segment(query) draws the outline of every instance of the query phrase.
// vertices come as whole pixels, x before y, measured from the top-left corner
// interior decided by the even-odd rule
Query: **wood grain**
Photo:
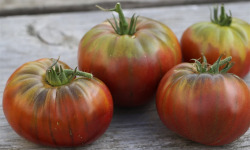
[[[51,149],[49,148],[31,143],[19,136],[14,132],[8,124],[4,116],[2,108],[2,100],[3,92],[7,79],[14,71],[18,67],[23,63],[45,57],[49,57],[57,58],[61,55],[61,60],[67,62],[72,68],[77,66],[77,54],[78,44],[82,36],[92,27],[110,17],[111,13],[104,13],[100,11],[93,11],[91,12],[68,13],[26,16],[16,16],[0,18],[0,110],[0,149]],[[92,144],[84,147],[80,147],[75,149],[82,149],[95,150],[97,149],[108,150],[112,149],[117,150],[127,149],[136,150],[143,150],[147,149],[151,150],[166,149],[180,149],[201,150],[214,149],[223,150],[250,149],[250,130],[244,135],[236,141],[228,145],[217,147],[210,147],[192,142],[177,135],[165,127],[160,120],[156,111],[154,100],[152,102],[142,107],[134,109],[121,109],[115,108],[114,117],[109,128],[102,137]],[[204,21],[209,21],[209,8],[213,5],[188,5],[184,6],[179,6],[135,9],[126,9],[124,12],[126,16],[131,16],[134,12],[139,15],[155,19],[160,21],[167,25],[172,29],[179,39],[186,28],[195,22]],[[250,2],[241,2],[239,3],[226,3],[226,8],[231,10],[234,16],[250,22]],[[244,80],[250,85],[250,73]]]
[[[245,1],[249,1],[247,0],[20,0],[0,0],[0,16],[19,15],[30,14],[53,13],[64,12],[83,11],[96,10],[95,4],[96,5],[97,4],[107,8],[112,8],[117,2],[121,2],[123,8],[137,8],[146,7],[167,6],[178,5],[189,4],[193,4],[216,3],[224,3],[238,1],[236,2]]]

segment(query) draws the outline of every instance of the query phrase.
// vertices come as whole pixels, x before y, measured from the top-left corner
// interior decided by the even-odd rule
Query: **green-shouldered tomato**
[[[248,86],[242,79],[235,75],[230,73],[226,73],[228,69],[232,66],[229,62],[232,57],[228,57],[223,60],[218,59],[215,64],[208,66],[205,60],[202,64],[196,60],[196,63],[183,63],[176,66],[169,71],[163,78],[160,83],[157,91],[156,102],[157,110],[161,120],[168,128],[182,136],[197,142],[208,145],[224,145],[233,142],[247,131],[250,125],[250,92]],[[225,68],[219,71],[219,67],[226,64]]]
[[[116,11],[119,15],[119,22],[115,19],[109,20],[97,25],[85,34],[79,45],[78,60],[79,69],[85,71],[91,72],[107,84],[112,94],[115,104],[126,107],[137,106],[144,104],[150,100],[152,100],[159,81],[166,72],[175,65],[180,63],[182,59],[180,47],[179,43],[174,33],[165,25],[157,21],[143,17],[137,17],[133,16],[131,19],[125,18],[122,12],[119,2],[114,9],[110,9],[110,11]]]
[[[26,63],[17,69],[8,80],[3,95],[3,110],[6,118],[10,125],[18,134],[27,139],[38,144],[60,147],[78,146],[88,144],[100,137],[108,127],[111,121],[113,113],[113,106],[112,97],[108,89],[102,81],[85,72],[71,70],[64,62],[57,62],[53,59],[46,58]]]
[[[181,46],[184,60],[189,61],[192,59],[196,59],[201,58],[202,54],[206,56],[208,62],[213,63],[222,53],[226,56],[232,56],[232,61],[235,62],[235,66],[229,71],[241,77],[243,77],[249,73],[250,67],[250,27],[249,23],[239,19],[228,16],[225,12],[223,5],[221,7],[221,14],[222,15],[218,16],[218,9],[216,6],[214,9],[213,17],[211,17],[211,22],[200,22],[193,25],[187,28],[183,35],[181,39]]]

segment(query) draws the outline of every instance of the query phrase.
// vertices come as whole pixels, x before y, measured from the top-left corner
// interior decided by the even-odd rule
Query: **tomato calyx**
[[[227,71],[231,69],[234,64],[235,63],[230,62],[232,58],[231,56],[224,58],[226,59],[221,60],[222,55],[217,59],[215,63],[211,65],[207,63],[206,57],[203,54],[203,61],[202,63],[196,59],[191,59],[195,61],[194,65],[196,69],[197,73],[208,73],[212,74],[227,73]],[[221,66],[225,66],[221,69],[220,68]]]
[[[85,77],[90,79],[93,78],[93,75],[90,73],[79,71],[77,70],[77,66],[74,70],[68,69],[63,69],[62,66],[57,64],[59,60],[59,58],[46,70],[46,74],[45,77],[47,82],[52,86],[59,86],[64,85],[69,83],[73,80],[74,80],[76,76],[80,76]]]
[[[108,18],[108,21],[111,25],[117,34],[122,35],[134,35],[134,34],[136,31],[136,24],[138,16],[136,16],[136,18],[134,13],[132,17],[131,16],[130,24],[128,24],[122,10],[120,2],[119,4],[118,2],[115,6],[115,8],[109,9],[105,9],[97,5],[95,6],[104,11],[113,11],[118,13],[119,17],[119,25],[116,18],[113,14],[113,18],[115,23],[114,25]]]
[[[221,13],[219,17],[218,14],[218,6],[215,6],[213,10],[213,12],[211,12],[210,18],[211,22],[222,26],[230,26],[230,25],[232,21],[232,14],[230,10],[229,11],[230,15],[226,14],[225,11],[224,5],[221,5],[221,10],[220,14]]]

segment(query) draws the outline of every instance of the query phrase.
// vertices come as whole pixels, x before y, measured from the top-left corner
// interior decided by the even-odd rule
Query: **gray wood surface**
[[[51,149],[46,147],[34,144],[17,135],[8,124],[4,116],[2,108],[2,99],[4,87],[7,80],[17,67],[26,62],[36,60],[45,57],[49,57],[57,58],[61,55],[61,60],[66,62],[72,67],[77,66],[77,50],[79,41],[84,34],[92,27],[110,17],[112,13],[97,11],[89,12],[67,13],[27,16],[13,16],[0,18],[0,110],[0,149]],[[101,149],[111,149],[115,150],[119,149],[140,150],[148,149],[152,150],[165,149],[198,149],[196,150],[218,149],[223,150],[250,149],[250,130],[244,135],[236,141],[228,145],[217,147],[211,147],[198,144],[183,138],[177,135],[165,127],[158,117],[155,106],[154,99],[149,105],[134,109],[115,109],[113,119],[107,131],[97,141],[90,145],[76,148],[77,149],[86,149],[90,150]],[[196,22],[209,20],[209,8],[213,5],[193,5],[151,8],[131,9],[124,10],[125,16],[131,16],[134,12],[141,16],[149,17],[164,23],[172,29],[179,39],[186,28]],[[226,3],[226,8],[231,10],[234,16],[250,22],[250,2],[239,2],[237,3]],[[244,80],[250,85],[250,73]]]
[[[167,6],[174,5],[193,4],[216,3],[222,3],[237,1],[237,2],[242,1],[250,1],[248,0],[0,0],[0,16],[12,15],[29,14],[52,13],[58,12],[62,12],[83,11],[94,10],[96,4],[101,5],[108,8],[113,7],[116,2],[121,2],[123,8],[133,8],[144,7]]]

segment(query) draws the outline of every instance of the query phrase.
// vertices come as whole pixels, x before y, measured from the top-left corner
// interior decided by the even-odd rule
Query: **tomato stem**
[[[214,74],[223,73],[227,73],[228,70],[231,69],[234,64],[235,63],[230,62],[232,58],[231,56],[228,57],[222,60],[221,59],[223,55],[222,55],[217,59],[215,63],[211,65],[207,63],[206,57],[203,54],[203,61],[202,63],[196,59],[191,59],[195,61],[195,63],[194,64],[198,73],[209,73]],[[220,67],[225,65],[225,67],[220,70]]]
[[[221,5],[221,13],[219,17],[218,14],[218,6],[215,6],[212,13],[212,10],[211,13],[210,18],[211,22],[212,22],[219,25],[224,26],[230,26],[230,25],[232,21],[232,15],[231,11],[229,11],[230,15],[227,15],[225,12],[225,10],[224,5]]]
[[[63,69],[62,66],[58,66],[59,57],[46,71],[46,76],[45,76],[48,83],[53,86],[59,86],[64,85],[69,83],[73,80],[74,80],[76,76],[80,76],[88,78],[93,78],[93,75],[90,73],[79,71],[78,71],[76,67],[75,70],[67,69]]]
[[[128,24],[122,10],[120,2],[119,4],[118,2],[115,6],[115,8],[109,9],[105,9],[97,5],[95,6],[104,11],[113,11],[118,13],[119,17],[119,25],[117,21],[117,20],[113,14],[114,23],[112,23],[108,18],[108,21],[111,25],[117,34],[122,35],[133,35],[136,31],[136,24],[138,16],[135,17],[135,14],[131,17],[130,24]]]

